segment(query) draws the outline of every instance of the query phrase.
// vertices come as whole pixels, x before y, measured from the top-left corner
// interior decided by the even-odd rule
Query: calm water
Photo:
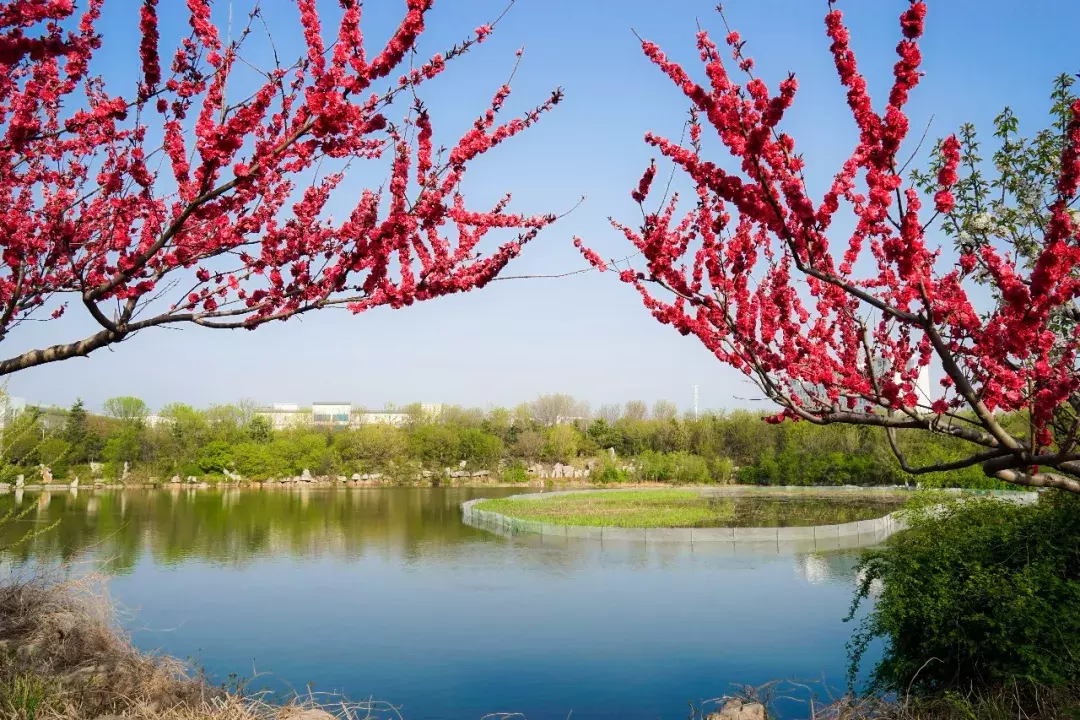
[[[405,718],[477,718],[494,711],[519,711],[531,718],[680,718],[687,717],[688,704],[730,692],[734,683],[757,684],[783,677],[843,682],[851,624],[842,622],[852,596],[857,552],[798,553],[766,548],[580,543],[547,546],[535,537],[504,538],[461,524],[458,505],[469,498],[512,495],[510,489],[351,489],[103,491],[22,496],[21,503],[37,503],[36,523],[62,517],[62,525],[17,552],[18,562],[76,560],[76,569],[106,563],[111,594],[128,610],[127,621],[139,646],[194,659],[217,679],[258,674],[253,686],[343,692],[354,698],[372,697],[398,703]]]

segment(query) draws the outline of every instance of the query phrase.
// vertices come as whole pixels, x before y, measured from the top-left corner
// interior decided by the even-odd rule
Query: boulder
[[[182,480],[179,474],[175,474],[170,480],[169,482],[173,484],[179,484],[183,481]]]
[[[343,483],[347,481],[347,477],[343,475],[340,475],[336,476],[336,481],[340,483]]]
[[[313,478],[309,470],[310,469],[305,468],[302,472],[301,477],[300,475],[300,480],[306,482],[312,482]]]
[[[719,712],[711,713],[706,717],[706,720],[766,720],[767,716],[764,705],[755,702],[749,703],[745,703],[741,700],[737,699],[731,699],[726,702]]]
[[[466,459],[459,462],[459,468],[465,468],[467,463]]]
[[[190,484],[194,484],[198,482],[198,479],[194,476],[188,476],[186,481]]]
[[[354,473],[351,477],[352,482],[353,481],[359,481],[363,478],[362,477],[359,473]]]
[[[335,716],[323,710],[315,709],[291,708],[285,708],[277,714],[277,720],[336,720]]]

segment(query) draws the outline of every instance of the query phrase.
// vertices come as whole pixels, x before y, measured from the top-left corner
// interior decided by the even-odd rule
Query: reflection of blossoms
[[[817,554],[809,553],[796,558],[796,563],[795,567],[797,575],[805,579],[812,584],[822,584],[826,582],[830,579],[830,569],[827,563],[823,557]]]

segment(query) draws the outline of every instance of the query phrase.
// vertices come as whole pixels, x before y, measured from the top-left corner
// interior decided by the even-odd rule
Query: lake
[[[465,500],[529,492],[532,488],[293,488],[265,490],[216,489],[104,490],[21,495],[20,503],[37,503],[36,524],[62,519],[60,526],[10,553],[16,563],[73,561],[73,573],[101,567],[137,645],[195,661],[216,679],[255,676],[250,687],[341,692],[355,699],[375,698],[398,704],[405,719],[478,718],[490,712],[520,712],[531,718],[686,718],[689,705],[733,691],[734,686],[794,677],[843,686],[851,624],[842,622],[852,598],[857,551],[797,552],[770,547],[578,542],[550,545],[533,536],[504,537],[462,524],[458,505]],[[0,538],[4,545],[23,530],[8,527]],[[15,500],[11,494],[0,497],[5,509]]]

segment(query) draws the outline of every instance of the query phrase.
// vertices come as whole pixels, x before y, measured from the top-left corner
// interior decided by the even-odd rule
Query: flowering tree
[[[435,150],[430,116],[415,89],[444,71],[448,61],[486,40],[496,23],[480,26],[467,40],[419,65],[410,60],[433,0],[407,0],[405,16],[385,46],[369,57],[362,42],[360,0],[340,0],[342,16],[330,43],[314,0],[296,0],[307,53],[293,64],[283,63],[271,38],[250,53],[250,38],[268,27],[257,4],[235,39],[224,38],[212,21],[210,0],[186,0],[190,30],[163,64],[156,0],[139,3],[141,80],[129,95],[112,94],[100,77],[91,74],[91,61],[102,46],[96,27],[104,0],[89,0],[80,15],[71,0],[13,0],[0,4],[0,218],[4,227],[0,273],[0,341],[26,320],[56,318],[77,308],[101,326],[89,337],[0,359],[0,375],[89,353],[151,327],[182,322],[217,328],[249,328],[334,304],[358,313],[383,304],[395,307],[484,286],[555,216],[508,213],[509,194],[490,209],[468,209],[459,188],[470,161],[533,124],[562,98],[560,90],[521,118],[496,122],[511,88],[499,87],[490,106],[452,147]],[[336,223],[325,210],[335,189],[345,181],[350,164],[385,157],[391,167],[384,187],[349,192],[351,209]],[[517,238],[482,256],[477,246],[493,229],[515,230]],[[395,124],[385,114],[392,100],[408,97],[406,117]]]
[[[1037,171],[999,162],[997,179],[980,178],[969,137],[963,167],[961,139],[948,136],[935,151],[934,172],[904,186],[905,163],[897,157],[910,127],[903,108],[921,76],[919,42],[927,5],[914,0],[900,17],[901,37],[885,111],[876,112],[851,48],[841,12],[830,5],[825,22],[835,64],[859,133],[857,145],[820,200],[810,198],[795,140],[780,128],[798,89],[794,75],[786,77],[773,94],[759,77],[738,33],[729,30],[725,41],[746,82],[735,83],[717,45],[701,30],[696,42],[708,81],[703,87],[651,42],[642,41],[642,50],[691,101],[688,146],[648,133],[646,141],[688,175],[696,190],[696,207],[677,218],[677,198],[665,201],[636,228],[614,224],[644,257],[643,270],[621,269],[619,279],[635,287],[655,318],[699,339],[717,358],[744,372],[781,410],[774,418],[883,427],[904,470],[915,474],[980,466],[987,475],[1014,484],[1080,492],[1080,376],[1077,365],[1080,227],[1073,211],[1080,179],[1080,102],[1066,98],[1053,156]],[[957,438],[971,450],[962,459],[919,466],[908,462],[899,432],[932,432]],[[933,362],[944,371],[940,398],[919,397],[916,378]],[[969,225],[1000,191],[999,215],[1018,212],[995,233],[982,218],[974,236]],[[727,166],[705,159],[701,140],[706,125],[732,157]],[[930,245],[928,235],[941,221],[958,241],[955,255]],[[837,239],[830,229],[842,205],[853,214],[852,231]],[[1037,156],[1017,149],[1014,123],[1006,117],[1004,143],[1011,158]],[[657,170],[651,163],[631,197],[645,204]],[[588,260],[603,271],[607,264],[592,250],[574,240]]]

